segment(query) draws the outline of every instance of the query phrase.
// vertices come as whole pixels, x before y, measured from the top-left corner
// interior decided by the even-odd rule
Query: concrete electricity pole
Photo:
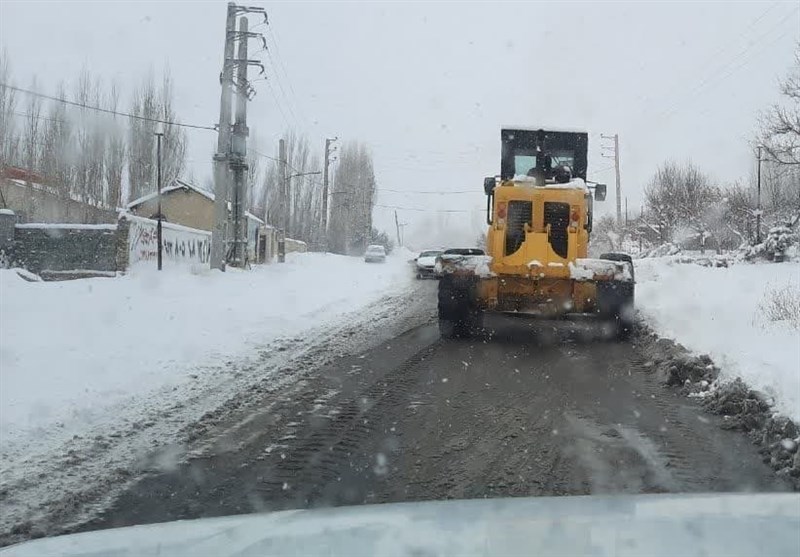
[[[232,136],[230,165],[234,175],[234,186],[232,194],[232,214],[233,218],[232,235],[233,245],[232,264],[240,268],[244,267],[246,262],[247,240],[247,223],[246,219],[247,185],[246,175],[247,167],[247,159],[246,142],[249,132],[247,121],[248,83],[247,79],[248,59],[248,21],[246,17],[242,17],[239,21],[236,86],[236,117]]]
[[[394,214],[396,227],[396,231],[398,246],[402,246],[402,244],[400,232],[400,225],[399,223],[397,211],[395,209]]]
[[[227,7],[223,69],[220,75],[221,93],[217,151],[214,157],[214,182],[215,190],[214,223],[212,231],[212,241],[210,259],[210,265],[212,269],[225,270],[226,258],[226,240],[228,213],[227,207],[229,186],[229,157],[231,137],[231,91],[233,71],[232,59],[234,54],[235,24],[237,9],[235,4],[229,3]]]
[[[287,198],[286,145],[284,139],[279,139],[279,166],[280,200],[279,204],[280,226],[278,233],[278,262],[281,263],[285,262],[285,244],[287,221],[287,211],[288,207]]]
[[[162,223],[163,219],[162,196],[162,141],[164,134],[164,125],[159,122],[156,126],[155,134],[157,137],[157,193],[158,197],[157,206],[158,217],[157,226],[157,269],[161,272],[163,265],[163,240]]]
[[[616,222],[619,227],[622,223],[622,208],[621,204],[622,200],[621,190],[620,175],[619,144],[619,138],[617,133],[612,136],[601,135],[601,138],[606,139],[613,139],[613,155],[615,167],[616,189]],[[603,156],[607,158],[611,158],[611,156],[603,154]],[[603,147],[607,149],[612,149],[609,147]]]
[[[328,218],[329,179],[329,170],[331,147],[331,143],[339,138],[335,137],[333,138],[326,138],[325,143],[323,178],[322,211],[322,223],[321,227],[324,239],[324,248],[327,252],[327,244],[328,238],[327,234]]]

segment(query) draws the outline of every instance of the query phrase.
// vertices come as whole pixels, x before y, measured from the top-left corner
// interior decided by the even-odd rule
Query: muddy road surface
[[[507,318],[487,318],[487,335],[469,340],[441,340],[434,320],[435,282],[419,289],[429,300],[430,320],[363,353],[337,359],[286,390],[232,411],[202,433],[202,448],[193,444],[163,449],[150,457],[145,473],[95,519],[80,526],[80,530],[260,511],[352,504],[486,497],[632,493],[789,490],[789,486],[776,477],[744,434],[719,429],[719,418],[705,413],[695,401],[662,385],[649,366],[648,342],[636,338],[624,344],[605,340],[589,325],[546,325]]]

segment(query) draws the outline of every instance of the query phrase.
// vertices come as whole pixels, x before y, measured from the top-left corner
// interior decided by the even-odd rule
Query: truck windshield
[[[531,176],[536,165],[536,158],[535,153],[529,152],[519,152],[514,154],[514,166],[515,170],[514,174],[518,176]],[[574,167],[574,153],[569,150],[559,150],[550,152],[551,159],[551,168],[566,165],[573,169]]]

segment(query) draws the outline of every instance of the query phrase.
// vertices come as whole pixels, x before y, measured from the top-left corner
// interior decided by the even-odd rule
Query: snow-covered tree
[[[703,235],[720,225],[720,216],[714,205],[721,200],[720,188],[712,184],[710,178],[690,161],[682,164],[669,161],[660,166],[645,190],[645,208],[649,222],[660,231],[662,243],[672,241],[680,229],[685,229],[691,234]]]

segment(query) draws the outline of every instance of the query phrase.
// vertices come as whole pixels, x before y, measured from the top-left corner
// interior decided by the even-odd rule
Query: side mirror
[[[607,192],[607,186],[604,184],[596,184],[595,187],[594,197],[596,201],[605,201]]]
[[[494,189],[496,184],[495,177],[486,177],[484,180],[484,191],[487,196],[492,195]]]

